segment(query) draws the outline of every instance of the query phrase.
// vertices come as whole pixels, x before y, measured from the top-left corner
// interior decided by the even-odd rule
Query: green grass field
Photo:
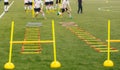
[[[28,22],[39,22],[43,24],[43,25],[40,29],[41,40],[43,40],[52,39],[51,30],[51,20],[54,19],[55,21],[56,42],[57,50],[57,60],[61,62],[62,66],[61,68],[57,69],[52,69],[50,68],[50,64],[53,60],[53,51],[52,44],[41,44],[42,50],[43,48],[42,53],[33,55],[29,54],[23,55],[25,54],[20,54],[22,44],[14,44],[13,47],[13,51],[12,62],[13,62],[15,66],[15,70],[120,70],[120,52],[112,53],[111,54],[111,59],[114,63],[114,67],[108,68],[107,68],[103,66],[103,62],[107,59],[107,53],[101,53],[97,52],[83,41],[81,40],[75,35],[70,31],[64,27],[63,27],[58,23],[61,22],[75,22],[78,26],[78,27],[82,28],[96,37],[100,39],[104,42],[106,41],[107,37],[107,22],[109,18],[111,21],[111,39],[120,39],[119,34],[120,36],[120,1],[118,0],[84,0],[83,3],[83,14],[77,14],[77,1],[75,0],[70,0],[70,2],[72,9],[72,13],[73,19],[70,19],[66,13],[64,14],[63,18],[61,18],[54,13],[48,14],[46,13],[47,20],[44,20],[42,16],[40,15],[35,19],[32,18],[30,13],[26,14],[24,11],[24,7],[23,0],[15,0],[14,4],[10,7],[9,12],[4,15],[0,20],[0,70],[4,70],[4,64],[9,61],[8,60],[9,50],[10,32],[11,26],[11,21],[14,20],[15,22],[14,39],[12,40],[22,40],[24,39],[24,35],[25,27]],[[116,48],[120,51],[120,43],[111,43],[111,46]],[[0,1],[0,15],[3,11],[3,1],[4,0]],[[12,0],[10,0],[11,3]],[[100,10],[97,9],[100,8]],[[109,11],[106,10],[111,10]]]

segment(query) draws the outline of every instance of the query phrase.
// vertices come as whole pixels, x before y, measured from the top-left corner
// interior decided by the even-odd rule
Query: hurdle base
[[[103,67],[113,67],[114,65],[113,61],[111,60],[105,60],[103,65],[105,66]]]
[[[53,61],[50,65],[51,68],[60,68],[61,67],[61,63],[57,61]]]
[[[13,63],[9,62],[8,62],[4,65],[4,69],[11,70],[13,70],[15,67]]]

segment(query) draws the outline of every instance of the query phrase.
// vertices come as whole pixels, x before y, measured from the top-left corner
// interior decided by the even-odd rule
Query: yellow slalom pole
[[[108,48],[107,55],[107,59],[104,63],[104,66],[107,67],[113,67],[114,65],[113,61],[110,60],[110,20],[108,20]]]
[[[11,35],[10,40],[10,49],[9,58],[9,62],[11,62],[12,58],[12,45],[13,37],[14,25],[14,20],[12,23]]]
[[[13,38],[14,26],[14,21],[12,21],[11,29],[11,33],[10,40],[11,41],[10,44],[9,56],[9,60],[4,66],[5,69],[14,69],[15,67],[13,63],[11,62],[12,58],[12,44]]]
[[[110,20],[108,20],[108,55],[107,59],[110,60]]]
[[[32,17],[34,18],[35,17],[34,6],[34,0],[32,0]]]
[[[55,39],[55,35],[54,24],[54,20],[52,20],[52,27],[53,39],[53,45],[54,57],[54,61],[56,61],[56,44],[55,41],[56,43]]]
[[[50,67],[53,68],[60,68],[61,66],[60,62],[58,61],[57,60],[56,51],[56,47],[55,34],[55,29],[54,24],[54,20],[52,20],[52,29],[53,41],[53,51],[54,61],[52,62]]]

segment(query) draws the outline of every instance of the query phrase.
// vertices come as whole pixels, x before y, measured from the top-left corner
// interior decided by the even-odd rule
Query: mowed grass
[[[63,17],[64,18],[61,18],[54,13],[46,14],[47,20],[44,20],[42,16],[40,15],[35,19],[32,18],[30,13],[26,14],[24,11],[24,5],[22,0],[13,0],[15,1],[14,3],[9,10],[9,12],[4,15],[0,20],[0,66],[0,70],[4,70],[5,69],[3,67],[6,62],[8,62],[9,48],[10,32],[11,26],[11,21],[13,20],[15,21],[14,38],[13,40],[23,40],[24,38],[25,27],[28,22],[39,22],[43,24],[43,25],[40,29],[41,40],[45,40],[52,39],[51,24],[51,20],[54,19],[55,21],[56,42],[57,50],[57,60],[61,62],[62,66],[61,68],[57,69],[52,69],[50,68],[50,64],[53,60],[53,51],[52,44],[43,44],[41,45],[42,49],[43,49],[41,54],[29,55],[31,54],[26,55],[20,54],[22,44],[15,44],[13,45],[13,49],[12,64],[13,62],[15,66],[15,70],[120,70],[120,60],[119,62],[120,56],[120,52],[115,53],[111,53],[111,59],[114,63],[115,64],[114,67],[110,68],[107,68],[103,67],[103,63],[107,58],[107,53],[99,53],[97,52],[93,49],[89,47],[86,43],[79,39],[72,33],[64,27],[63,27],[58,23],[61,22],[75,22],[81,28],[82,28],[92,34],[96,37],[104,41],[107,39],[107,20],[110,19],[111,21],[111,39],[120,39],[119,34],[120,36],[120,29],[119,31],[120,22],[119,17],[120,19],[120,11],[116,12],[106,11],[99,11],[98,8],[108,7],[113,6],[118,8],[119,11],[120,5],[119,6],[120,2],[119,0],[109,0],[108,4],[107,2],[106,4],[106,0],[84,0],[83,3],[83,14],[77,14],[77,1],[71,0],[70,1],[72,9],[72,13],[73,19],[69,19],[68,15],[65,13]],[[120,43],[111,43],[111,45],[119,50]],[[2,11],[3,3],[0,2],[0,12]]]
[[[4,4],[3,1],[4,0],[0,1],[0,13],[2,13],[4,8],[3,7]]]

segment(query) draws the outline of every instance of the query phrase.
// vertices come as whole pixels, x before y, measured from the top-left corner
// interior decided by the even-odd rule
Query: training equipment
[[[7,69],[14,69],[15,67],[15,66],[12,62],[12,45],[13,35],[14,25],[14,21],[12,21],[11,29],[11,33],[10,42],[11,40],[10,45],[9,58],[8,62],[4,65],[4,68]]]
[[[85,30],[79,27],[78,28],[78,24],[77,26],[74,22],[70,23],[72,22],[65,22],[67,23],[64,22],[60,24],[63,24],[61,25],[65,27],[78,37],[78,38],[82,40],[92,48],[98,52],[104,52],[102,53],[107,52],[107,46],[106,42],[104,42],[101,40],[97,38]],[[110,50],[110,52],[117,52],[119,51],[115,48],[111,47]]]
[[[113,67],[114,65],[113,61],[111,60],[110,59],[110,20],[108,20],[108,47],[107,51],[108,49],[107,54],[108,52],[107,56],[107,60],[104,61],[103,65],[106,67]]]
[[[34,0],[32,0],[32,17],[34,18],[35,17],[34,6]]]
[[[13,41],[13,32],[14,32],[14,21],[12,21],[12,25],[11,25],[10,49],[9,49],[10,51],[9,51],[9,59],[8,62],[4,66],[5,69],[12,69],[13,70],[15,68],[15,65],[12,63],[12,46],[13,44],[23,44],[23,47],[22,48],[24,48],[23,50],[25,51],[26,50],[25,47],[26,47],[26,44],[33,44],[33,43],[37,43],[38,45],[37,45],[39,47],[39,44],[41,44],[41,43],[53,43],[53,57],[54,57],[53,62],[50,65],[51,68],[60,68],[61,67],[61,63],[59,61],[57,61],[57,56],[56,56],[57,54],[56,53],[55,29],[54,29],[54,20],[52,20],[52,34],[53,36],[52,37],[53,37],[53,40],[45,40],[45,41],[43,41],[41,40],[39,41],[38,39],[37,41],[26,41],[26,40],[29,40],[25,38],[26,40],[23,41]],[[35,54],[39,52],[22,52],[23,54],[28,54],[29,53],[29,54],[32,53],[32,54],[35,53]],[[33,49],[31,49],[29,48],[29,50],[33,50]],[[34,50],[38,50],[38,49],[34,49]],[[40,51],[40,48],[39,48],[39,51]],[[39,30],[38,31],[39,32]],[[36,30],[36,29],[35,29]],[[36,40],[36,39],[35,39]],[[28,49],[27,49],[28,50]]]
[[[36,43],[30,42],[32,43],[25,43],[25,42],[30,41],[40,41],[40,28],[38,27],[42,26],[42,24],[37,22],[36,23],[30,22],[26,25],[26,27],[24,36],[24,43],[22,44],[22,48],[21,53],[24,54],[35,54],[39,53],[37,54],[41,53],[42,48],[41,50],[41,44],[37,42]],[[15,43],[17,43],[16,41]],[[13,43],[14,43],[14,42],[13,41]],[[19,43],[19,42],[18,41],[18,43]]]

